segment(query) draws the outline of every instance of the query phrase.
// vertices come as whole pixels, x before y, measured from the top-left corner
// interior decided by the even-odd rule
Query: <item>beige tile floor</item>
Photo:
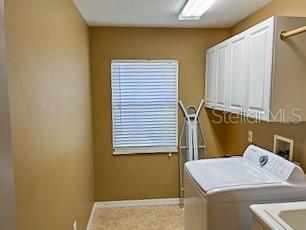
[[[184,219],[183,210],[178,206],[172,206],[157,206],[135,207],[113,208],[97,208],[95,211],[90,229],[91,230],[184,230]]]

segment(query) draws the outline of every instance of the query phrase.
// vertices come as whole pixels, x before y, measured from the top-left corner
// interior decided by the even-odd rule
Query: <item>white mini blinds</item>
[[[178,113],[177,109],[178,91],[178,61],[168,60],[154,60],[150,61],[144,60],[113,60],[111,64],[112,84],[112,104],[113,126],[113,142],[114,154],[144,153],[165,152],[177,152],[177,121]]]

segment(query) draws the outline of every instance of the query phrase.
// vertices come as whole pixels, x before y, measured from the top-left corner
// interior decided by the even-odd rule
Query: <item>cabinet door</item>
[[[216,83],[215,90],[216,94],[215,99],[215,109],[222,110],[226,110],[227,108],[228,94],[227,96],[228,91],[228,87],[229,65],[229,40],[228,40],[224,42],[223,42],[216,46],[216,80],[215,85]]]
[[[248,109],[247,113],[249,117],[257,118],[261,120],[269,120],[270,97],[271,91],[272,66],[273,52],[274,23],[274,18],[271,18],[255,26],[248,30],[249,52],[248,83],[248,103],[247,101]]]
[[[247,82],[247,34],[248,33],[244,32],[238,35],[237,35],[231,39],[230,44],[230,57],[229,90],[229,102],[228,108],[229,112],[241,114],[244,112],[246,104],[247,96],[246,90]]]
[[[208,49],[206,53],[206,65],[205,84],[205,107],[212,108],[214,107],[215,101],[215,76],[216,70],[215,72],[216,62],[216,51],[215,47]]]

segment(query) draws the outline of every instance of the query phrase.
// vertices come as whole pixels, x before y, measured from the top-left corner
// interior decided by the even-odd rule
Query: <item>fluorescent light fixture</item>
[[[179,20],[199,20],[202,15],[217,1],[215,0],[188,0],[184,7],[179,14],[178,17]]]

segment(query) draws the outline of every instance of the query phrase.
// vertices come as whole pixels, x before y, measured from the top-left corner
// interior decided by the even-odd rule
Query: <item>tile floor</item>
[[[94,213],[91,225],[90,230],[184,230],[184,219],[183,210],[179,206],[173,205],[171,206],[157,206],[135,207],[113,208],[97,208]]]

